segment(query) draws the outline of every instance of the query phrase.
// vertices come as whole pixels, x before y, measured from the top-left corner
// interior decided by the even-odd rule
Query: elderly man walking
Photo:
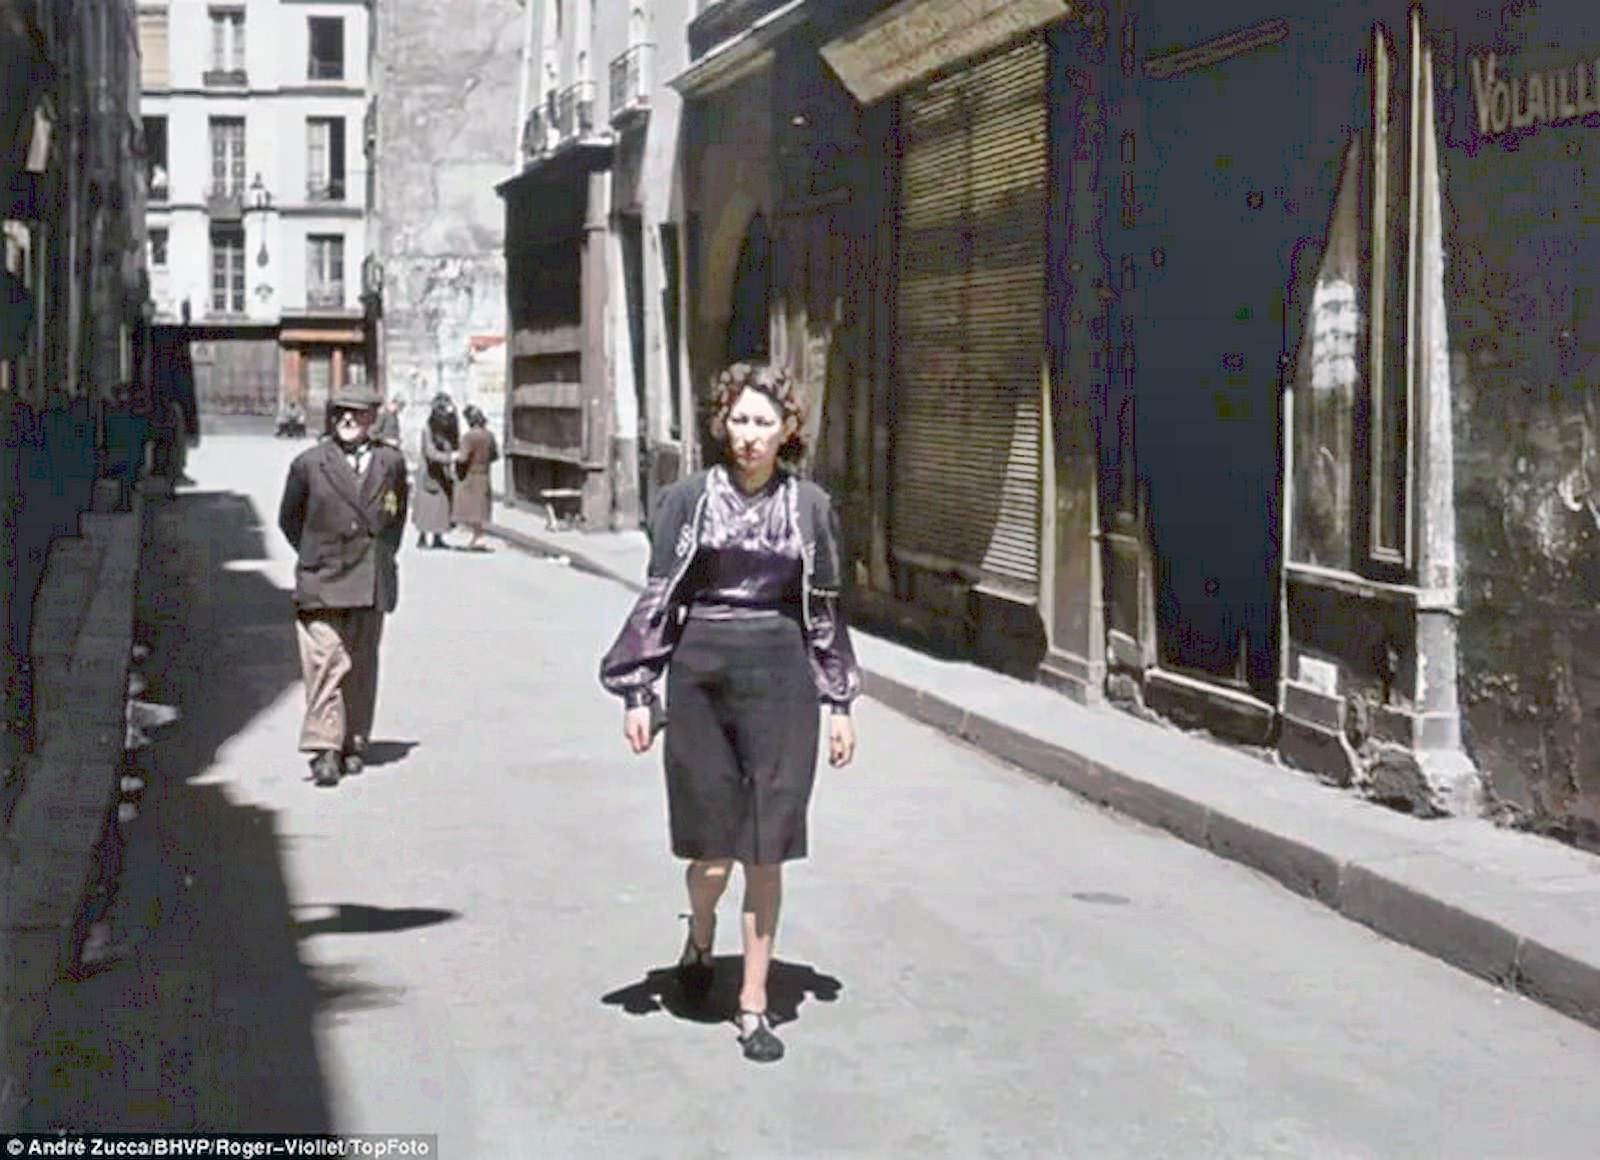
[[[310,756],[312,776],[318,786],[337,786],[342,776],[361,772],[375,711],[379,648],[385,616],[397,603],[397,555],[405,523],[409,496],[406,462],[400,452],[370,438],[380,400],[368,390],[351,388],[336,392],[329,402],[331,436],[297,456],[290,467],[279,513],[279,526],[297,553],[296,585],[297,631],[307,701],[299,748]]]

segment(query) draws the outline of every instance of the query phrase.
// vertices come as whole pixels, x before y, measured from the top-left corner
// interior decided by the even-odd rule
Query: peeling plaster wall
[[[1591,3],[1553,0],[1458,29],[1462,55],[1456,87],[1441,100],[1442,161],[1447,171],[1446,237],[1451,239],[1447,277],[1452,375],[1456,384],[1457,496],[1462,557],[1461,692],[1469,746],[1505,814],[1542,831],[1600,849],[1600,437],[1600,316],[1595,307],[1600,265],[1600,112],[1495,133],[1492,106],[1485,135],[1477,97],[1488,96],[1486,55],[1495,52],[1497,78],[1516,81],[1519,110],[1533,106],[1527,77],[1538,77],[1541,102],[1575,109],[1581,78],[1593,105],[1600,89],[1594,66],[1600,46]]]
[[[504,219],[494,186],[510,174],[518,140],[517,99],[525,10],[514,0],[454,0],[449,4],[379,5],[378,197],[379,255],[384,264],[384,379],[388,390],[408,400],[408,426],[423,413],[422,404],[437,390],[449,391],[460,405],[477,401],[498,429],[503,411],[504,370],[486,369],[481,347],[505,331]]]

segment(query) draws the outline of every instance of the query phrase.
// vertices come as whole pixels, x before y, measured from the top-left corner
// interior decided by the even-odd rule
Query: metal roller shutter
[[[1041,361],[1045,344],[1047,124],[1047,56],[1043,37],[1032,38],[958,73],[903,96],[901,102],[901,187],[898,274],[892,545],[900,557],[964,573],[975,581],[1024,598],[1036,597],[1039,579],[1041,462]]]

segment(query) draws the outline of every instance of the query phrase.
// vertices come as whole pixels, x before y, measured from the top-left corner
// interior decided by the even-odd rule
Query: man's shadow
[[[412,750],[418,747],[419,741],[373,740],[368,743],[364,756],[364,764],[368,767],[381,767],[402,762],[408,758]]]
[[[664,1011],[678,1019],[705,1024],[723,1023],[737,1016],[742,956],[730,955],[714,959],[715,979],[711,990],[703,1002],[690,1001],[676,982],[676,964],[651,969],[642,980],[602,996],[601,1002],[636,1017]],[[774,1026],[799,1019],[799,1009],[808,996],[825,1003],[835,1002],[844,988],[840,980],[807,966],[774,959],[770,965],[768,981],[768,1015]]]

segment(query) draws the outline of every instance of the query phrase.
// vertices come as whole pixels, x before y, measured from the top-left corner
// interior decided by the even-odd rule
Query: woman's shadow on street
[[[663,1011],[678,1019],[705,1024],[723,1023],[737,1015],[742,956],[728,955],[714,959],[715,977],[711,991],[703,1001],[692,1001],[684,995],[676,980],[676,964],[651,969],[642,980],[602,996],[602,1004],[617,1007],[627,1014],[641,1016]],[[799,1009],[808,996],[825,1003],[835,1002],[844,988],[840,979],[819,972],[812,967],[774,959],[770,967],[768,981],[768,1014],[773,1025],[791,1022],[799,1018]]]

